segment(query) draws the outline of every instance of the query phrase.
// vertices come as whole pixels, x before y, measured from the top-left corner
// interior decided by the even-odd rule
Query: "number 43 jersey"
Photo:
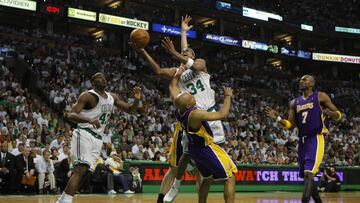
[[[91,119],[98,119],[101,126],[100,128],[96,129],[92,124],[88,123],[79,123],[78,126],[80,128],[86,128],[100,135],[102,135],[104,131],[105,127],[108,123],[114,108],[114,99],[109,92],[105,92],[108,98],[104,98],[97,93],[97,92],[92,89],[87,92],[94,94],[99,98],[97,105],[93,108],[89,110],[86,110],[82,109],[79,114],[81,116]]]
[[[210,82],[210,75],[207,73],[202,71],[196,72],[190,69],[186,69],[181,76],[181,79],[179,83],[179,89],[183,92],[188,92],[194,96],[196,101],[196,105],[200,108],[204,110],[208,110],[209,109],[215,105],[215,93],[213,89],[211,89]]]

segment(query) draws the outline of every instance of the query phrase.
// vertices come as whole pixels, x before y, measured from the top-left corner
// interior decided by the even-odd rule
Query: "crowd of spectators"
[[[124,192],[131,193],[131,175],[122,172],[122,162],[126,160],[142,160],[166,162],[176,121],[172,113],[175,109],[171,104],[168,94],[167,83],[152,75],[144,61],[131,51],[121,55],[103,54],[97,49],[90,49],[86,46],[78,45],[68,46],[17,40],[5,40],[2,45],[11,46],[17,50],[19,59],[27,61],[30,69],[38,78],[37,86],[45,93],[46,99],[29,92],[27,88],[20,85],[5,62],[2,62],[0,73],[0,123],[1,165],[0,176],[15,178],[11,180],[4,180],[10,183],[10,192],[17,192],[33,175],[38,177],[36,182],[39,192],[43,192],[45,183],[48,182],[50,191],[55,192],[56,186],[64,185],[71,174],[72,160],[70,152],[71,132],[74,126],[61,118],[63,111],[69,111],[80,93],[91,88],[90,75],[98,71],[102,72],[107,76],[108,82],[107,90],[119,94],[122,99],[129,102],[132,86],[141,85],[143,91],[140,115],[132,116],[120,111],[115,111],[103,135],[104,144],[98,172],[108,178],[105,189],[111,194],[115,193],[119,184]],[[208,55],[205,59],[215,65],[216,69],[209,66],[212,77],[211,84],[216,92],[217,109],[222,101],[222,91],[220,87],[224,85],[233,86],[235,92],[229,117],[223,123],[226,135],[225,149],[235,162],[243,164],[297,164],[297,131],[287,131],[280,128],[275,121],[265,116],[264,111],[265,106],[272,106],[286,116],[288,108],[288,102],[298,94],[296,86],[298,79],[298,72],[291,70],[278,70],[265,66],[260,67],[245,63],[240,56],[216,50],[214,55]],[[329,136],[326,136],[326,152],[324,162],[338,165],[359,166],[360,147],[358,143],[360,136],[360,119],[355,112],[357,107],[346,105],[346,101],[359,103],[360,93],[359,89],[353,88],[353,82],[341,80],[342,87],[328,88],[320,82],[319,89],[328,92],[337,106],[345,113],[340,123],[331,123]],[[149,51],[159,59],[162,66],[176,66],[175,62],[161,52],[159,47],[151,47]],[[68,36],[60,40],[68,42],[73,38]],[[277,77],[273,75],[284,75],[287,77]],[[5,176],[9,173],[16,174],[13,176]]]

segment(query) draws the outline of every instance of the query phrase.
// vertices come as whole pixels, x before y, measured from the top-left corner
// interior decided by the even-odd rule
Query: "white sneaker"
[[[111,191],[108,191],[108,195],[113,195],[117,194],[117,192],[113,190],[109,190]]]
[[[123,193],[125,194],[134,194],[136,192],[129,190],[128,190]]]
[[[165,196],[163,200],[164,202],[165,203],[171,203],[173,200],[174,202],[174,200],[179,192],[179,188],[177,188],[173,185],[169,191]]]

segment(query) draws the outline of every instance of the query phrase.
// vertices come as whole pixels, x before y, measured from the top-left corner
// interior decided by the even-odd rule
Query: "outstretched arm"
[[[321,104],[326,108],[323,109],[323,113],[329,117],[330,117],[335,120],[340,120],[342,116],[341,112],[337,109],[337,108],[332,102],[330,98],[327,94],[323,92],[319,92],[319,100]]]
[[[146,61],[149,65],[153,72],[157,75],[165,79],[170,80],[171,80],[174,75],[176,71],[176,68],[161,68],[159,64],[152,58],[144,48],[138,49],[134,44],[130,43],[130,44],[138,53],[144,57]]]
[[[229,87],[224,87],[224,95],[225,97],[223,105],[219,111],[217,112],[209,112],[202,110],[196,110],[189,114],[189,120],[191,120],[191,122],[189,122],[191,129],[199,129],[200,126],[202,121],[208,121],[223,120],[227,118],[230,109],[231,103],[231,98],[233,95],[233,89]]]
[[[185,17],[182,17],[181,30],[181,50],[182,52],[186,50],[188,48],[187,35],[187,31],[191,29],[192,26],[189,26],[188,24],[191,20],[192,18],[190,16],[186,15]]]
[[[179,89],[178,84],[180,80],[181,74],[185,71],[184,67],[180,66],[177,70],[174,76],[170,82],[169,87],[170,95],[173,102],[176,107],[175,101],[175,98],[181,93]]]
[[[286,129],[291,130],[296,126],[296,124],[295,119],[296,121],[295,112],[293,106],[295,102],[295,100],[292,100],[290,104],[290,106],[289,115],[287,120],[280,117],[278,112],[269,107],[266,107],[265,111],[268,116],[274,119],[276,119],[277,122],[280,123],[281,126]]]
[[[126,112],[127,113],[131,114],[135,114],[137,113],[138,105],[139,107],[139,102],[141,98],[141,88],[137,86],[133,89],[134,100],[135,99],[134,103],[131,105],[121,100],[117,94],[112,93],[111,95],[113,96],[114,100],[114,105],[118,108]]]
[[[201,59],[198,59],[194,60],[186,56],[184,56],[177,52],[174,46],[172,41],[167,37],[165,37],[162,41],[162,45],[169,54],[170,54],[177,60],[181,63],[185,65],[186,68],[190,68],[195,71],[207,71],[206,66],[205,60]]]

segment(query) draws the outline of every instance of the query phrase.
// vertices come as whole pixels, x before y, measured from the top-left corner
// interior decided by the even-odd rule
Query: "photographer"
[[[323,192],[339,192],[340,188],[340,179],[338,175],[336,174],[336,170],[334,166],[330,166],[325,168],[323,175],[320,180],[320,183],[319,190]]]

